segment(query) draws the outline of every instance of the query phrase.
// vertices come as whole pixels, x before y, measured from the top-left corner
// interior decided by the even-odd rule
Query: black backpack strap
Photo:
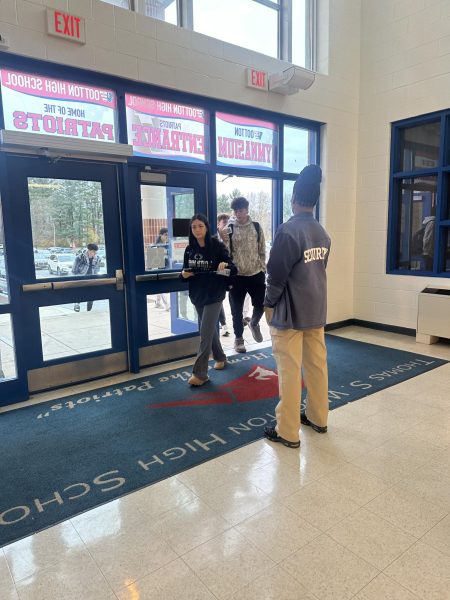
[[[233,259],[232,242],[232,238],[234,230],[234,225],[233,223],[229,223],[228,226],[231,231],[230,232],[228,235],[229,237],[229,250],[230,258]]]
[[[260,222],[257,222],[253,221],[253,224],[257,233],[257,243],[259,248],[260,237],[261,233],[261,227],[259,223]]]

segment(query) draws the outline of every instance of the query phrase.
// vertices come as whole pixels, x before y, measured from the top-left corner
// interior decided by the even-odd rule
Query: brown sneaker
[[[187,382],[192,386],[200,386],[209,381],[209,380],[208,376],[206,379],[201,379],[195,375],[193,373]]]
[[[222,370],[226,367],[227,363],[226,359],[225,361],[216,361],[214,365],[214,369],[217,370]]]

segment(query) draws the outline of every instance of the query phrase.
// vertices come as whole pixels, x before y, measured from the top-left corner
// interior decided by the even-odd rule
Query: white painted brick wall
[[[361,90],[358,153],[358,179],[356,205],[355,284],[354,292],[355,317],[387,324],[415,328],[416,324],[418,292],[430,283],[445,283],[441,279],[386,275],[386,257],[390,137],[390,122],[450,107],[450,1],[443,0],[363,0],[361,26]]]

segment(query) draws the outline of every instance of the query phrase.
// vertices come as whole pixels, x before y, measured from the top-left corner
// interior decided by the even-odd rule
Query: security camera
[[[268,80],[269,90],[281,94],[288,95],[296,93],[301,89],[305,90],[312,86],[315,79],[315,73],[303,68],[295,66],[292,66],[280,72],[270,75]]]

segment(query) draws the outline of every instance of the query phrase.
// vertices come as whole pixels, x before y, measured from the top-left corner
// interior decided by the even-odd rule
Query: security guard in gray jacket
[[[318,165],[309,165],[302,170],[295,183],[291,202],[293,216],[277,230],[267,267],[268,277],[264,306],[271,333],[274,356],[276,360],[279,380],[279,402],[276,408],[276,426],[265,428],[265,436],[271,441],[283,443],[287,447],[296,448],[300,446],[299,435],[300,421],[320,433],[327,432],[328,404],[328,378],[324,326],[326,322],[327,298],[326,269],[331,242],[327,233],[314,217],[314,208],[319,198],[322,173]],[[306,413],[300,416],[301,392],[301,371],[302,367],[307,390],[307,400]]]

